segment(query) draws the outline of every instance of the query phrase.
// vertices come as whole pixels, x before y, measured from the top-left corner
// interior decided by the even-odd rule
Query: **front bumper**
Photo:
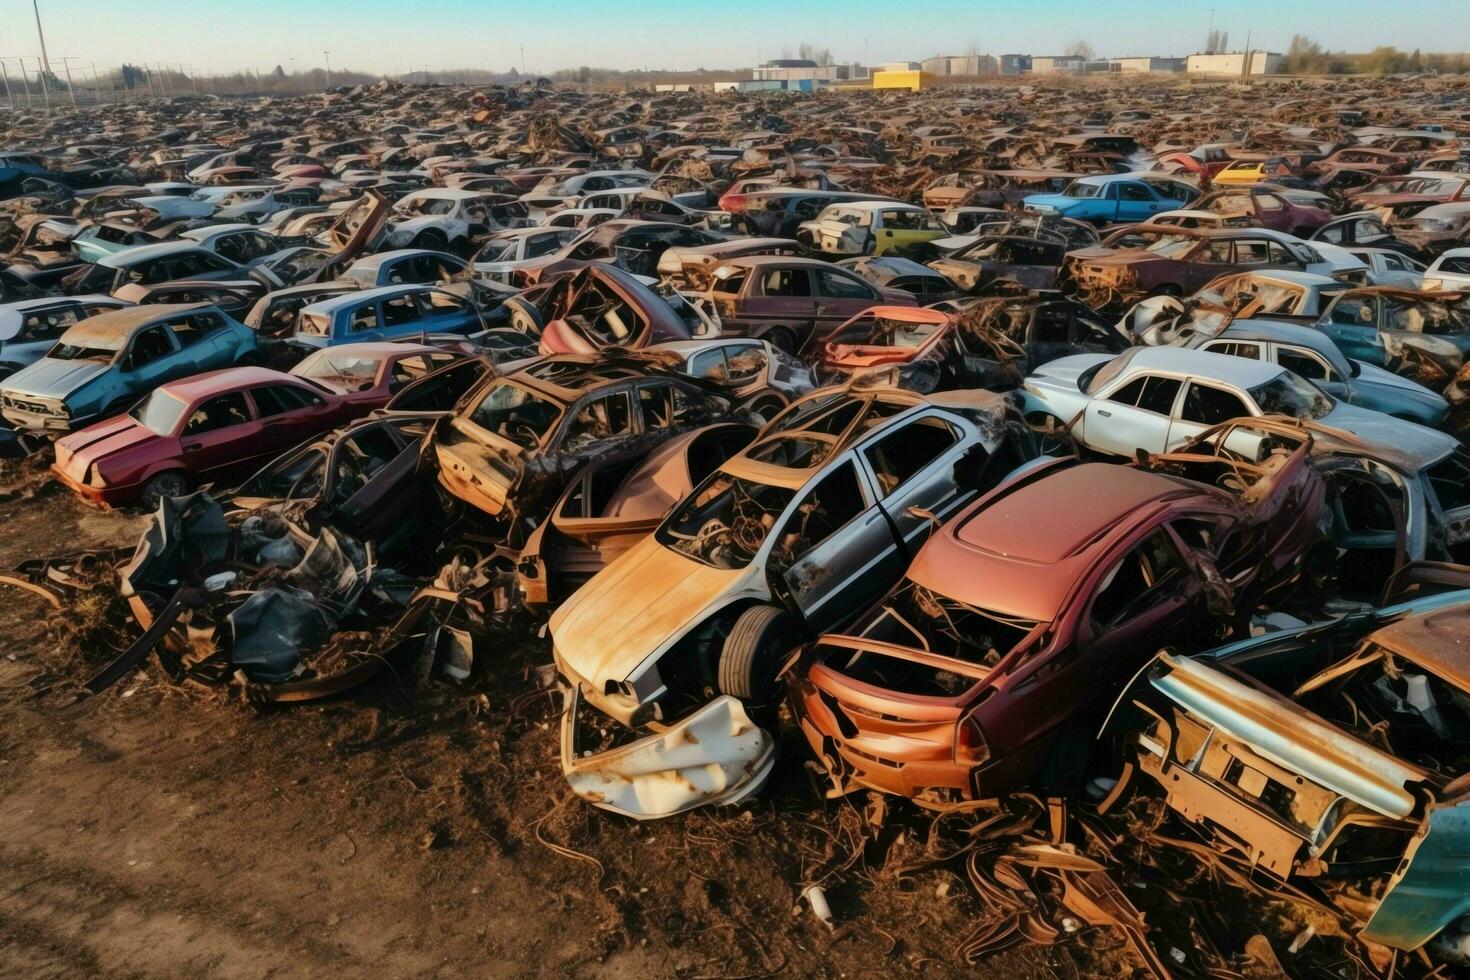
[[[51,472],[58,481],[88,501],[100,506],[115,507],[135,501],[141,494],[142,484],[96,487],[75,478],[58,465],[52,465]]]
[[[775,766],[776,740],[750,720],[741,703],[731,696],[721,696],[681,720],[634,741],[600,753],[580,754],[577,739],[582,704],[578,687],[564,687],[561,744],[561,769],[574,793],[591,804],[639,820],[666,817],[704,805],[736,805],[759,792]]]
[[[74,420],[67,416],[54,413],[22,408],[7,404],[0,411],[4,418],[16,428],[39,433],[67,433],[83,426],[88,420]]]

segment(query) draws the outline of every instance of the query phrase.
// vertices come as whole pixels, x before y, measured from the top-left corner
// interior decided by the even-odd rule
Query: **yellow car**
[[[1218,172],[1212,179],[1213,185],[1241,185],[1263,183],[1268,183],[1281,176],[1287,176],[1292,173],[1291,169],[1280,156],[1261,159],[1249,160],[1243,159],[1234,161]]]
[[[801,223],[797,229],[797,240],[820,253],[850,256],[865,255],[879,256],[906,246],[949,236],[949,232],[933,214],[921,207],[889,201],[857,201],[829,205],[815,220]]]

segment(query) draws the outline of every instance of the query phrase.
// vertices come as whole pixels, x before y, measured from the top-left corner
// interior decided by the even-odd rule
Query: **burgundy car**
[[[306,380],[261,367],[238,367],[201,374],[158,387],[125,414],[91,425],[56,442],[54,472],[63,483],[94,502],[113,506],[138,501],[153,508],[163,496],[182,495],[198,484],[247,475],[265,460],[369,410]]]
[[[1335,217],[1332,212],[1325,209],[1295,202],[1283,192],[1267,185],[1226,186],[1208,193],[1190,205],[1191,210],[1207,211],[1220,215],[1226,227],[1262,227],[1284,232],[1303,239]]]
[[[324,347],[310,354],[292,368],[289,373],[326,388],[360,409],[359,414],[381,407],[402,387],[463,357],[458,353],[418,343],[368,342]]]
[[[1168,472],[1067,459],[1019,472],[938,530],[918,553],[902,582],[843,635],[827,635],[802,652],[788,687],[801,732],[837,782],[944,802],[990,797],[1016,789],[1039,777],[1054,787],[1073,782],[1092,737],[1088,722],[1162,646],[1210,644],[1230,604],[1249,613],[1266,587],[1281,581],[1311,543],[1324,486],[1300,450],[1241,467],[1234,492]],[[1229,592],[1224,610],[1212,588]]]

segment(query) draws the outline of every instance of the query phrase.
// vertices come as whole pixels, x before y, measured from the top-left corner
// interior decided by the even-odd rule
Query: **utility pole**
[[[526,75],[526,62],[525,57],[524,44],[520,44],[520,49],[521,71],[522,75]]]
[[[8,69],[6,68],[4,59],[0,59],[0,76],[3,76],[4,86],[8,105],[11,110],[14,110],[15,106],[14,98],[10,87],[8,75]]]
[[[69,61],[78,59],[69,56],[59,58],[63,63],[64,70],[66,74],[68,89],[73,103],[74,111],[79,109],[76,97],[75,89],[69,67]]]
[[[46,48],[39,9],[38,0],[33,0],[33,9],[35,16],[41,52],[41,62],[44,74],[42,75],[43,91],[47,90],[46,82],[51,73]],[[50,112],[49,92],[46,99],[47,112]]]
[[[46,112],[49,114],[51,110],[51,106],[49,96],[49,80],[50,74],[49,69],[44,68],[44,64],[42,59],[38,58],[38,76],[43,95],[43,99]]]
[[[330,51],[323,50],[325,61],[325,88],[330,88],[331,82]]]
[[[1213,28],[1215,13],[1215,8],[1210,8],[1209,31],[1207,35],[1206,54],[1213,54],[1220,53],[1215,50],[1214,37],[1214,28]]]
[[[1251,74],[1252,63],[1251,44],[1251,30],[1248,28],[1246,51],[1243,66],[1243,74],[1247,79]]]

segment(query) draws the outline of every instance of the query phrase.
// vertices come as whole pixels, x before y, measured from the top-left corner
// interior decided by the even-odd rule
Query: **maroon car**
[[[440,368],[460,359],[465,355],[424,344],[393,342],[368,342],[324,347],[310,354],[292,368],[289,373],[326,388],[359,408],[359,413],[382,407],[398,390]]]
[[[1239,463],[1234,492],[1169,471],[1176,461],[1163,457],[1165,472],[1067,459],[1018,473],[938,530],[917,554],[904,580],[844,635],[827,635],[803,651],[788,688],[800,729],[836,782],[943,802],[990,797],[1019,788],[1039,777],[1054,787],[1072,782],[1093,735],[1092,718],[1162,646],[1210,644],[1233,608],[1250,613],[1266,588],[1286,579],[1315,537],[1315,520],[1325,487],[1301,451],[1270,455],[1259,464]]]
[[[720,316],[722,328],[726,334],[760,338],[789,353],[799,353],[812,342],[873,305],[917,306],[913,293],[874,285],[854,273],[824,261],[787,256],[762,255],[733,258],[714,270],[706,295]]]
[[[198,484],[247,475],[265,460],[369,410],[306,380],[261,367],[238,367],[201,374],[158,387],[125,414],[91,425],[56,442],[53,471],[63,483],[93,502],[112,506],[138,501],[153,508],[163,496],[182,495]]]
[[[1262,227],[1284,232],[1304,239],[1318,228],[1333,220],[1335,214],[1323,208],[1297,203],[1280,190],[1268,185],[1228,186],[1208,193],[1190,206],[1191,210],[1207,211],[1220,215],[1226,227]]]

